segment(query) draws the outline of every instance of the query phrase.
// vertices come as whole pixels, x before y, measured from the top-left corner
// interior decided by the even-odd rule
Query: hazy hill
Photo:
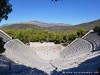
[[[13,30],[23,30],[21,29],[26,30],[46,30],[50,31],[59,32],[72,31],[76,30],[80,28],[83,28],[87,30],[91,30],[92,29],[96,26],[100,26],[100,19],[98,20],[97,20],[90,22],[80,24],[76,25],[72,25],[60,23],[47,23],[36,21],[23,22],[14,24],[7,25],[1,26],[1,29],[10,30],[8,29]]]
[[[85,23],[83,23],[75,26],[77,27],[81,27],[91,29],[95,27],[96,26],[100,26],[100,19],[93,21]]]
[[[10,30],[27,30],[38,29],[42,29],[42,27],[36,25],[30,24],[11,24],[13,25],[2,26],[1,29]]]
[[[5,24],[0,27],[3,27],[11,25],[15,25],[18,24],[16,25],[20,24],[19,25],[23,24],[27,25],[25,24],[31,25],[40,26],[41,27],[45,27],[58,26],[69,26],[71,24],[58,23],[48,23],[36,21],[29,21],[25,22],[21,22],[12,24]]]

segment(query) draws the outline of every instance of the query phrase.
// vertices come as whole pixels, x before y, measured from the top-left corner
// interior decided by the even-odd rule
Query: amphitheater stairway
[[[55,60],[51,62],[45,61],[39,58],[38,55],[36,55],[35,51],[30,48],[23,43],[17,39],[13,39],[4,33],[5,32],[0,31],[0,37],[2,37],[5,42],[6,42],[4,46],[6,49],[5,53],[3,54],[8,57],[7,58],[11,59],[9,60],[5,58],[6,57],[0,56],[0,75],[4,75],[8,73],[8,75],[14,74],[15,75],[30,75],[28,74],[32,75],[35,72],[41,72],[39,73],[35,73],[34,75],[42,74],[43,75],[48,75],[45,73],[48,69],[50,71],[54,70],[59,66],[58,62],[57,62],[56,63],[56,59]],[[79,67],[75,67],[68,69],[64,66],[67,66],[65,65],[70,63],[66,62],[67,58],[73,57],[86,53],[90,52],[94,49],[96,50],[100,50],[100,37],[97,33],[91,32],[89,33],[83,37],[81,38],[79,38],[75,40],[64,49],[60,52],[60,56],[58,57],[62,57],[59,59],[57,59],[57,61],[61,61],[60,62],[60,65],[64,65],[62,66],[67,69],[63,70],[61,70],[65,72],[70,71],[74,71],[72,72],[80,70],[81,71],[94,71],[100,64],[100,56],[98,56],[94,58],[94,57],[88,61],[82,62],[77,66]],[[68,62],[72,63],[73,59],[69,59],[71,60]],[[61,74],[59,73],[56,75],[63,75],[61,71]],[[63,64],[63,62],[62,58],[66,61]],[[35,67],[37,67],[40,69],[35,69]],[[27,65],[30,66],[32,67],[27,67]],[[11,61],[10,60],[13,60],[14,62]],[[13,63],[15,62],[17,62],[16,63]],[[18,63],[19,64],[15,64],[17,63]],[[87,67],[88,65],[88,69]],[[22,64],[24,65],[21,65]]]
[[[38,74],[45,75],[49,75],[43,71],[36,68],[32,68],[21,64],[14,63],[13,61],[6,57],[2,55],[0,57],[0,75],[40,75]]]
[[[29,61],[35,63],[35,62],[39,62],[44,61],[40,59],[35,53],[35,51],[34,51],[23,43],[17,39],[13,39],[9,41],[4,45],[5,50],[6,48],[5,55],[7,56],[14,60],[16,59],[16,61],[28,62]],[[12,56],[11,57],[11,55],[12,55]]]
[[[2,41],[6,42],[12,39],[12,37],[11,37],[1,30],[0,31],[0,37],[4,40]]]
[[[92,49],[97,50],[99,50],[100,48],[100,35],[98,35],[98,33],[91,31],[93,32],[91,32],[84,37],[82,38],[88,41],[92,44],[94,48]]]
[[[63,51],[62,50],[60,54],[62,57],[66,57],[64,58],[74,56],[79,54],[87,52],[92,51],[92,47],[91,43],[90,43],[87,41],[83,39],[79,38],[77,39],[66,47]]]

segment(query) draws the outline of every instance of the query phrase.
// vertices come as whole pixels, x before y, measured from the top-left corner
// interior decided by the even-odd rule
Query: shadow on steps
[[[2,55],[0,55],[0,75],[49,75],[44,72],[44,71],[36,69],[37,68],[33,68],[22,65],[17,64],[12,61],[6,57]]]
[[[61,71],[53,70],[51,73],[51,75],[100,75],[100,54],[99,56],[89,59],[79,64],[78,67],[76,67],[69,69],[65,69]],[[77,62],[76,61],[76,63],[77,63]],[[99,70],[98,71],[98,69],[99,69]]]

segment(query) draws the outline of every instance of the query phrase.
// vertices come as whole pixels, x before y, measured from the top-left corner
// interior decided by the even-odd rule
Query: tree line
[[[77,38],[82,36],[86,33],[83,29],[79,29],[75,32],[71,32],[71,33],[66,32],[62,33],[58,33],[50,32],[46,30],[42,31],[44,30],[6,30],[5,32],[13,38],[21,40],[23,43],[36,42],[42,42],[40,43],[45,42],[53,42],[57,44],[62,43],[69,43],[76,39]]]

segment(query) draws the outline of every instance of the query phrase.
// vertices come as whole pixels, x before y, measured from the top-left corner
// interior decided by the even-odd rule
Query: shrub
[[[71,42],[77,38],[77,34],[75,33],[71,33],[69,36],[69,38],[70,42]]]
[[[85,33],[86,32],[82,29],[78,29],[77,31],[77,35],[78,37],[82,37]]]
[[[96,26],[93,28],[94,32],[100,32],[100,27]]]
[[[0,53],[3,53],[5,50],[4,46],[5,42],[3,41],[1,37],[0,38]]]

